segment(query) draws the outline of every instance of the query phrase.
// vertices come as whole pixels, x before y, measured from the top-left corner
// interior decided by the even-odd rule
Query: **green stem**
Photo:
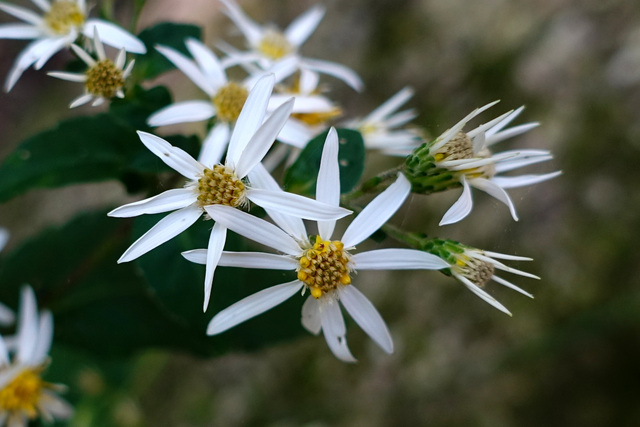
[[[358,188],[348,193],[342,195],[342,198],[345,202],[351,200],[356,199],[364,195],[378,190],[382,185],[388,186],[387,183],[397,176],[397,173],[404,168],[402,164],[396,167],[380,173],[361,184]]]

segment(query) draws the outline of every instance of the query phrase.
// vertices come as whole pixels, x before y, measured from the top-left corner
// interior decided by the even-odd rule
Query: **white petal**
[[[234,159],[235,170],[238,177],[242,178],[246,176],[256,164],[260,162],[272,146],[278,134],[289,117],[291,113],[291,109],[293,105],[293,98],[291,100],[277,108],[271,115],[257,130],[243,150],[239,157]]]
[[[291,22],[285,31],[284,34],[287,40],[294,46],[298,47],[304,43],[310,35],[314,32],[324,15],[325,11],[324,6],[316,5],[311,8]]]
[[[8,348],[2,336],[0,334],[0,368],[5,368],[3,367],[9,364],[9,355]],[[3,385],[0,381],[0,387],[4,387],[4,383]]]
[[[210,169],[215,165],[220,163],[225,150],[229,141],[230,131],[228,122],[217,122],[212,128],[202,143],[202,147],[199,156],[198,161]]]
[[[318,172],[316,188],[316,200],[334,206],[340,206],[340,174],[338,160],[339,145],[337,132],[335,128],[331,126],[325,141],[321,158],[320,167]],[[318,221],[318,228],[319,234],[324,239],[330,239],[333,233],[336,222],[334,219],[327,221]]]
[[[369,114],[366,119],[367,122],[381,122],[389,115],[395,111],[408,101],[414,94],[414,90],[409,87],[405,87]]]
[[[460,280],[467,288],[486,302],[493,306],[499,310],[511,316],[512,315],[509,310],[496,300],[493,297],[463,276],[457,275],[453,275]]]
[[[205,206],[205,209],[212,219],[220,223],[229,229],[247,238],[287,254],[297,256],[301,254],[302,250],[293,238],[274,225],[266,221],[229,206],[217,205]]]
[[[313,128],[294,118],[290,117],[285,123],[277,137],[278,141],[282,142],[288,145],[301,149],[305,147],[306,145],[317,133]]]
[[[494,183],[486,179],[482,178],[475,178],[470,181],[470,185],[483,191],[505,204],[509,209],[512,216],[515,221],[519,221],[513,203],[507,193],[501,187]]]
[[[290,235],[301,242],[307,241],[307,233],[305,225],[300,217],[284,214],[275,209],[265,208],[268,215],[277,225]],[[253,168],[248,177],[254,190],[257,188],[267,190],[273,192],[283,192],[275,180],[262,164],[260,163]]]
[[[276,191],[253,188],[248,188],[246,192],[247,197],[256,204],[264,208],[300,218],[319,221],[330,220],[334,220],[348,215],[352,212],[342,207],[327,204],[299,195],[282,191]]]
[[[5,247],[10,237],[10,233],[9,232],[6,228],[2,227],[0,227],[0,252]],[[4,306],[1,303],[0,306]]]
[[[130,246],[123,254],[117,262],[122,263],[131,261],[139,257],[176,236],[181,233],[194,223],[201,215],[202,211],[197,205],[193,205],[174,212],[166,216]]]
[[[281,284],[265,289],[245,298],[221,311],[211,320],[207,328],[207,335],[215,335],[225,331],[245,321],[265,312],[287,300],[299,291],[304,284],[298,280]]]
[[[395,248],[368,251],[353,255],[351,259],[354,265],[356,270],[396,270],[415,269],[436,270],[451,267],[448,263],[439,257],[419,250]]]
[[[346,230],[342,239],[346,249],[357,245],[369,237],[391,218],[400,207],[410,193],[411,189],[411,185],[405,176],[400,172],[396,181],[370,202],[352,222]]]
[[[482,112],[486,110],[499,102],[500,101],[495,101],[476,109],[470,113],[457,123],[451,128],[446,131],[441,135],[437,138],[436,143],[432,146],[431,150],[435,151],[441,148],[445,144],[464,127],[466,123]]]
[[[218,58],[209,48],[199,41],[189,37],[185,42],[186,46],[201,70],[214,87],[218,87],[227,83],[227,77]]]
[[[328,99],[322,96],[316,95],[303,96],[295,95],[295,100],[292,111],[294,113],[308,113],[327,112],[334,109],[333,103]],[[268,109],[270,112],[290,99],[291,99],[292,94],[288,93],[282,94],[273,94],[269,100]]]
[[[55,38],[41,39],[43,43],[38,46],[37,53],[35,50],[31,52],[36,58],[33,66],[36,70],[41,68],[53,55],[66,46],[71,40],[64,37]],[[22,54],[32,45],[29,45],[21,54],[18,60],[20,60]],[[32,60],[34,58],[30,58],[27,62],[25,58],[25,63]],[[30,64],[25,67],[26,69]],[[39,41],[34,42],[38,43]]]
[[[343,65],[328,61],[304,58],[302,62],[303,66],[320,73],[330,75],[341,80],[357,91],[361,91],[364,85],[360,77],[351,69]]]
[[[464,177],[462,177],[463,192],[458,199],[447,211],[444,215],[439,224],[441,226],[455,223],[463,219],[471,212],[473,205],[471,190],[469,185]]]
[[[256,45],[262,38],[262,28],[245,15],[242,10],[234,0],[220,0],[226,8],[223,12],[230,18],[247,39],[251,45]]]
[[[490,136],[488,131],[487,136],[486,146],[489,147],[497,143],[507,139],[524,133],[530,130],[539,126],[539,123],[535,122],[532,122],[510,128]]]
[[[238,118],[230,140],[226,161],[228,165],[235,166],[239,160],[246,146],[252,138],[260,125],[262,124],[270,96],[274,85],[274,76],[268,75],[260,79],[251,90]]]
[[[511,114],[512,114],[513,110],[512,110],[494,119],[479,126],[472,130],[467,132],[468,136],[473,139],[478,135],[487,131],[487,130],[503,120]]]
[[[50,10],[50,4],[48,0],[31,0],[32,2],[33,3],[42,10],[42,11],[47,12]],[[84,8],[81,8],[81,11],[84,11]]]
[[[94,44],[95,52],[97,55],[99,60],[101,61],[107,58],[106,57],[106,56],[103,44],[102,43],[99,36],[97,27],[94,26],[94,31],[93,36],[92,34]]]
[[[124,205],[109,212],[107,216],[123,218],[128,217],[133,217],[145,214],[154,214],[166,212],[186,207],[196,202],[197,197],[192,189],[181,188],[179,189],[171,189],[150,198]]]
[[[28,9],[18,6],[12,5],[7,3],[1,2],[0,5],[0,10],[1,10],[25,22],[32,24],[36,26],[40,25],[43,21],[42,17]]]
[[[207,76],[205,76],[196,63],[179,52],[169,47],[156,44],[155,49],[161,53],[179,69],[194,83],[210,97],[215,96],[216,88],[212,82],[208,80]]]
[[[202,164],[198,162],[182,149],[173,146],[168,142],[161,138],[147,132],[137,131],[141,141],[150,151],[161,159],[166,164],[187,178],[197,181],[204,169]]]
[[[85,82],[87,78],[86,74],[82,74],[65,72],[48,72],[47,75],[64,80],[74,82]]]
[[[490,251],[483,251],[485,255],[486,255],[492,258],[511,260],[520,261],[532,261],[533,259],[529,257],[525,257],[506,254],[499,253]]]
[[[325,339],[330,349],[335,356],[341,360],[352,363],[357,360],[352,356],[347,344],[346,337],[346,330],[343,317],[337,300],[329,300],[327,301],[322,301],[320,305],[320,311],[322,327]]]
[[[513,177],[494,177],[490,180],[503,189],[512,188],[536,184],[556,177],[562,174],[562,171],[557,171],[552,173],[536,175],[532,174],[524,175]]]
[[[76,98],[70,103],[69,108],[75,108],[79,106],[83,105],[93,100],[93,95],[89,94],[84,94]]]
[[[319,80],[319,74],[310,70],[306,69],[300,70],[298,85],[299,87],[299,92],[302,94],[310,94],[316,90],[318,86]]]
[[[53,337],[53,315],[47,310],[40,312],[40,314],[37,343],[32,356],[32,363],[35,365],[41,364],[45,362],[48,356],[50,350]]]
[[[124,66],[126,61],[126,50],[121,48],[118,52],[115,63],[116,67],[122,70]],[[130,72],[124,71],[123,72],[123,77],[127,78]],[[129,64],[127,68],[132,67],[132,63],[136,60],[132,60],[130,64]]]
[[[88,19],[85,24],[82,31],[85,36],[93,39],[94,31],[97,30],[103,43],[116,48],[117,49],[124,49],[129,52],[139,54],[145,54],[147,50],[143,42],[131,34],[120,27],[109,22],[97,19]]]
[[[554,157],[548,153],[545,155],[536,155],[532,156],[524,155],[517,155],[499,162],[495,166],[495,172],[498,173],[506,172],[526,166],[539,163],[550,160]]]
[[[295,270],[299,265],[297,261],[289,256],[258,252],[233,252],[223,251],[218,264],[219,266],[230,267],[282,270]],[[206,249],[197,249],[183,252],[182,253],[183,257],[193,263],[202,264],[206,264]]]
[[[340,300],[349,314],[364,331],[386,352],[390,354],[393,352],[393,342],[387,326],[379,313],[371,302],[357,289],[354,286],[350,285],[340,289]]]
[[[206,267],[204,287],[204,295],[203,312],[206,312],[210,299],[214,275],[216,269],[226,241],[226,237],[227,229],[221,224],[215,223],[210,235],[206,256]]]
[[[0,26],[0,39],[34,39],[39,37],[42,35],[42,31],[32,25],[24,24],[5,24]]]
[[[211,117],[215,116],[216,112],[214,107],[211,102],[198,100],[177,102],[163,108],[152,114],[147,120],[147,124],[154,127],[182,123],[196,122],[210,119]]]
[[[3,304],[0,303],[0,326],[7,326],[12,325],[15,320],[15,315],[12,310]]]
[[[39,402],[42,406],[42,408],[52,415],[55,419],[62,420],[70,418],[73,414],[73,407],[63,399],[52,392],[46,389],[42,391],[42,396],[40,402]]]
[[[32,362],[35,350],[38,343],[38,317],[36,297],[31,287],[27,286],[23,286],[21,290],[19,317],[17,327],[17,341],[16,359],[20,362],[28,365]]]
[[[506,280],[494,275],[492,278],[495,281],[505,286],[533,299],[533,295],[527,292],[515,285],[511,283]]]
[[[318,335],[322,327],[319,302],[310,295],[309,295],[302,307],[301,320],[303,327],[313,334]]]

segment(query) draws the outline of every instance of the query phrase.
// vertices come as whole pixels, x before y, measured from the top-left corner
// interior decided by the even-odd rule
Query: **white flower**
[[[274,84],[274,76],[265,76],[258,81],[250,93],[239,116],[230,141],[225,164],[220,164],[218,159],[209,155],[197,161],[181,149],[173,146],[161,138],[145,132],[137,132],[145,146],[167,164],[189,179],[184,188],[168,190],[156,196],[120,207],[110,212],[109,216],[126,217],[175,211],[165,217],[129,247],[117,262],[128,262],[137,258],[179,234],[195,222],[204,212],[206,205],[221,204],[233,207],[241,207],[250,201],[262,207],[291,215],[298,215],[308,219],[323,220],[339,218],[349,214],[348,210],[282,191],[273,191],[253,187],[250,173],[259,163],[271,146],[291,111],[292,100],[283,104],[263,123],[267,104]],[[206,266],[204,310],[208,305],[215,268],[226,240],[226,226],[217,222],[211,231]]]
[[[499,176],[499,174],[529,165],[553,159],[548,150],[512,150],[494,154],[488,150],[493,144],[523,133],[537,126],[539,123],[528,123],[503,130],[503,128],[521,113],[525,107],[507,113],[466,133],[462,132],[464,125],[475,116],[497,103],[497,101],[475,110],[435,140],[429,151],[435,162],[435,166],[454,173],[453,177],[462,184],[463,193],[445,214],[439,225],[451,224],[460,221],[471,212],[473,205],[470,186],[485,192],[508,206],[514,220],[518,219],[512,202],[505,189],[535,184],[558,176],[560,171],[540,175],[532,174],[516,176]]]
[[[124,94],[123,89],[125,81],[130,74],[134,64],[134,59],[125,67],[126,53],[124,49],[120,50],[114,63],[106,57],[105,51],[96,29],[93,40],[95,52],[98,58],[97,61],[81,48],[74,44],[71,45],[72,50],[86,63],[89,68],[83,73],[55,72],[49,72],[48,75],[65,80],[84,83],[85,89],[85,93],[72,101],[69,108],[73,108],[91,102],[93,106],[101,105],[104,101],[116,96],[120,98],[124,98]]]
[[[333,76],[343,81],[357,91],[362,89],[363,84],[359,76],[352,70],[340,64],[323,60],[304,58],[297,53],[301,46],[315,30],[324,15],[325,9],[316,5],[298,17],[283,32],[272,26],[262,26],[251,20],[242,10],[234,0],[221,0],[225,7],[225,12],[243,34],[247,40],[251,52],[238,52],[226,46],[225,50],[230,57],[230,64],[237,63],[245,64],[254,60],[263,69],[267,69],[279,61],[294,58],[298,67]]]
[[[55,393],[65,391],[65,386],[48,383],[42,380],[41,375],[49,362],[48,354],[53,336],[53,319],[50,311],[43,311],[38,316],[36,299],[30,287],[23,287],[21,295],[21,302],[16,343],[12,352],[8,349],[4,339],[0,336],[0,426],[27,426],[30,420],[34,420],[39,416],[49,423],[56,419],[66,419],[70,417],[73,411],[70,405]]]
[[[16,17],[26,23],[0,25],[0,38],[13,39],[34,39],[19,55],[10,72],[5,83],[5,91],[10,91],[24,71],[32,65],[39,70],[56,52],[70,45],[81,35],[89,38],[93,37],[96,28],[99,32],[103,41],[108,45],[134,53],[146,53],[146,48],[141,41],[123,29],[111,23],[98,19],[87,19],[85,0],[32,0],[35,5],[43,12],[42,16],[24,8],[6,3],[0,3],[0,10]]]
[[[15,316],[12,310],[0,302],[0,326],[7,326],[12,324],[15,320]],[[0,227],[0,252],[4,248],[9,239],[10,234],[8,230],[4,227]]]
[[[509,311],[483,289],[489,281],[493,280],[524,295],[533,298],[531,294],[495,274],[496,269],[531,278],[540,279],[536,276],[507,266],[493,258],[520,261],[530,261],[531,258],[510,255],[476,249],[451,241],[445,241],[444,246],[449,255],[446,260],[450,263],[450,273],[475,294],[488,303],[506,314],[511,315]]]
[[[150,126],[160,126],[207,120],[215,116],[216,122],[204,140],[200,158],[209,156],[220,157],[227,146],[233,123],[237,120],[250,90],[258,79],[268,73],[273,73],[277,83],[295,72],[295,63],[291,60],[282,61],[276,64],[267,71],[260,71],[250,76],[241,83],[231,81],[227,78],[225,69],[214,53],[202,43],[191,38],[184,42],[194,60],[188,58],[174,49],[164,46],[155,47],[161,53],[186,75],[208,96],[209,100],[191,100],[176,102],[152,114],[147,121]],[[325,100],[310,98],[296,98],[292,112],[303,112],[312,108],[323,110],[329,108]],[[292,97],[272,96],[269,102],[268,111],[272,111]],[[286,129],[280,132],[287,134]]]
[[[282,254],[246,252],[223,252],[219,265],[248,268],[281,269],[297,271],[297,280],[267,288],[236,303],[218,313],[208,325],[207,334],[212,335],[220,333],[278,305],[303,289],[309,289],[310,295],[302,307],[302,325],[312,333],[317,334],[322,330],[332,352],[343,361],[351,362],[355,361],[347,346],[345,325],[339,301],[360,327],[387,353],[393,352],[393,343],[385,323],[373,305],[351,282],[351,276],[357,270],[408,269],[439,269],[448,267],[448,263],[434,255],[412,249],[383,249],[353,254],[354,248],[381,227],[398,209],[410,193],[410,183],[399,173],[398,180],[370,202],[351,223],[340,240],[331,240],[336,220],[318,221],[318,235],[313,242],[309,241],[304,224],[299,217],[268,213],[280,227],[261,219],[225,206],[209,206],[205,208],[213,219],[239,234],[276,250]],[[316,199],[338,207],[340,194],[337,132],[332,128],[327,136],[318,176]],[[207,250],[194,250],[183,253],[186,258],[197,263],[206,263]],[[267,173],[261,181],[265,187],[278,186]]]
[[[411,88],[405,87],[373,111],[366,117],[345,122],[344,127],[359,130],[363,137],[366,148],[380,150],[386,154],[400,156],[407,156],[418,146],[422,143],[419,133],[412,129],[397,129],[415,118],[417,114],[414,109],[405,110],[400,112],[395,112],[415,94]]]

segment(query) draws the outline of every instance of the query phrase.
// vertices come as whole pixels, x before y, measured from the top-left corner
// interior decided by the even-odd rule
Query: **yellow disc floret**
[[[42,380],[38,371],[31,369],[26,369],[20,373],[0,391],[0,413],[5,412],[20,412],[26,415],[29,419],[34,419],[37,415],[38,404],[41,397],[43,389],[47,386]]]
[[[85,16],[75,1],[65,0],[52,2],[50,9],[44,16],[44,22],[49,30],[56,35],[66,35],[74,28],[81,26],[85,20]]]
[[[221,165],[216,165],[211,169],[205,168],[202,177],[198,180],[197,193],[198,191],[197,203],[202,207],[210,205],[219,204],[235,207],[243,204],[246,199],[244,183],[240,180],[232,169]]]
[[[274,60],[280,59],[293,51],[293,47],[284,35],[279,31],[272,29],[268,29],[265,33],[257,47],[260,52],[267,57]]]
[[[125,82],[123,73],[110,59],[105,59],[97,62],[87,70],[86,75],[87,79],[85,84],[87,92],[93,95],[108,99],[114,96],[123,87]]]
[[[217,118],[223,121],[230,122],[237,120],[248,96],[248,90],[244,87],[234,82],[230,82],[221,87],[213,97],[212,101],[216,109],[216,114]]]
[[[317,236],[313,247],[305,251],[299,260],[299,267],[297,270],[298,279],[305,283],[310,290],[311,295],[317,299],[326,293],[335,290],[338,286],[351,284],[349,261],[349,255],[344,249],[344,244],[340,241],[326,241]]]

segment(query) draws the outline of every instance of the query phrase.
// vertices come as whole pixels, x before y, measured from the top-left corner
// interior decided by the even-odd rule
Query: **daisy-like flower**
[[[123,87],[127,78],[130,74],[134,64],[134,59],[125,67],[126,53],[124,49],[120,50],[115,62],[106,57],[105,51],[96,29],[93,40],[94,44],[94,49],[97,56],[97,61],[88,54],[85,50],[74,44],[71,45],[72,50],[86,63],[89,68],[83,73],[53,72],[47,73],[51,76],[65,80],[84,83],[85,89],[85,93],[72,101],[69,108],[73,108],[91,102],[93,106],[101,105],[104,101],[116,96],[120,99],[124,97]]]
[[[300,291],[308,289],[310,294],[302,308],[302,325],[312,333],[319,334],[321,330],[331,350],[338,359],[349,362],[355,361],[347,346],[345,325],[339,302],[343,306],[360,327],[387,353],[393,352],[393,343],[387,327],[375,307],[350,281],[357,270],[412,269],[439,269],[448,267],[448,263],[436,256],[422,251],[407,249],[382,249],[353,254],[356,247],[384,224],[398,209],[410,193],[410,184],[404,176],[399,174],[397,181],[371,201],[352,222],[338,241],[332,238],[336,220],[318,221],[318,235],[310,240],[302,220],[298,217],[269,214],[279,227],[261,219],[222,205],[210,206],[205,208],[213,219],[239,234],[276,250],[282,254],[247,252],[223,252],[219,265],[250,268],[295,270],[298,279],[265,289],[234,304],[218,313],[210,322],[207,329],[208,336],[218,334],[276,306]],[[329,133],[323,151],[317,183],[316,199],[338,207],[340,194],[337,132],[332,128]],[[208,255],[206,250],[195,250],[182,253],[186,258],[196,263],[205,263]],[[262,185],[268,187],[278,185],[265,173]]]
[[[366,147],[370,149],[377,149],[386,154],[400,156],[407,156],[422,143],[419,132],[414,129],[401,128],[417,116],[416,110],[412,109],[396,112],[415,94],[411,88],[405,87],[365,117],[348,121],[343,126],[348,128],[355,129],[361,132]]]
[[[31,420],[41,417],[47,422],[51,422],[55,419],[66,419],[70,417],[73,411],[70,405],[55,393],[66,390],[63,385],[47,383],[42,379],[42,375],[49,362],[48,354],[53,336],[53,319],[51,313],[43,310],[38,316],[36,299],[30,287],[23,287],[21,295],[21,302],[15,351],[9,351],[4,339],[0,336],[0,426],[27,426]]]
[[[476,249],[451,240],[431,239],[425,246],[425,250],[441,257],[449,263],[449,270],[442,270],[446,274],[450,274],[462,283],[476,295],[499,310],[509,315],[512,315],[504,306],[483,289],[487,283],[491,280],[516,291],[533,299],[533,296],[510,282],[496,275],[496,270],[499,270],[535,279],[540,279],[538,276],[507,266],[497,259],[517,261],[531,261],[531,258],[504,254]]]
[[[194,59],[190,59],[174,49],[164,46],[155,47],[161,53],[194,82],[208,96],[209,100],[192,100],[176,102],[152,114],[148,119],[149,126],[159,126],[207,120],[215,116],[216,122],[204,140],[200,158],[211,156],[220,157],[227,146],[232,126],[236,121],[246,101],[250,89],[265,72],[261,71],[249,77],[240,83],[228,80],[225,70],[217,56],[207,47],[199,41],[190,38],[185,41],[185,45]],[[298,98],[294,101],[293,112],[304,112],[313,108],[321,110],[331,108],[324,99]],[[274,65],[268,71],[273,74],[277,83],[295,72],[295,63],[291,59]],[[272,111],[291,97],[279,97],[270,100],[268,111]],[[286,125],[280,134],[288,135]]]
[[[225,7],[224,11],[244,35],[249,46],[250,52],[239,52],[229,48],[225,48],[226,52],[230,57],[230,63],[240,63],[255,62],[263,69],[267,69],[279,61],[290,58],[294,58],[298,68],[310,70],[335,77],[343,81],[357,91],[361,90],[363,86],[362,80],[354,71],[343,65],[328,61],[301,57],[298,52],[301,46],[315,30],[325,13],[324,8],[316,5],[298,17],[283,32],[273,26],[261,26],[249,18],[242,10],[234,0],[220,0]]]
[[[2,303],[0,303],[0,326],[6,326],[10,325],[14,322],[15,318],[13,311]],[[0,251],[2,251],[9,239],[10,235],[8,230],[4,227],[0,227]]]
[[[119,49],[124,49],[129,52],[142,54],[146,53],[146,48],[140,40],[121,28],[111,23],[98,19],[87,19],[85,0],[32,0],[35,5],[42,11],[42,16],[28,9],[6,3],[0,3],[1,10],[23,21],[25,23],[0,25],[0,38],[34,40],[21,52],[10,71],[5,84],[5,91],[10,91],[24,71],[33,64],[35,69],[39,69],[57,52],[65,47],[70,46],[81,34],[92,39],[97,28],[104,43]]]
[[[551,153],[546,150],[513,150],[492,154],[489,148],[496,143],[523,133],[537,126],[539,123],[528,123],[506,129],[503,128],[523,111],[524,107],[507,113],[466,133],[461,130],[468,121],[498,102],[498,100],[475,110],[433,141],[420,146],[407,158],[403,171],[411,181],[413,191],[419,193],[430,193],[463,186],[463,193],[445,214],[439,225],[451,224],[460,221],[471,212],[473,204],[470,186],[485,192],[508,206],[514,220],[518,219],[513,203],[505,189],[535,184],[559,176],[561,171],[544,174],[531,174],[516,176],[499,176],[499,174],[522,167],[552,159]]]
[[[195,222],[204,212],[206,206],[217,204],[239,209],[250,201],[264,208],[313,220],[327,220],[343,217],[351,212],[345,209],[282,191],[274,191],[253,187],[249,175],[268,151],[290,113],[293,100],[288,101],[276,109],[263,124],[267,105],[274,83],[274,76],[265,76],[258,81],[248,96],[232,134],[225,164],[220,164],[218,159],[209,155],[197,161],[181,149],[173,146],[163,139],[145,132],[138,132],[141,140],[146,147],[166,163],[189,180],[183,188],[169,190],[151,198],[125,205],[110,212],[109,217],[130,217],[176,210],[165,217],[129,247],[117,262],[130,262],[179,234]],[[209,240],[206,266],[204,310],[208,305],[214,272],[226,240],[226,225],[215,222]]]

